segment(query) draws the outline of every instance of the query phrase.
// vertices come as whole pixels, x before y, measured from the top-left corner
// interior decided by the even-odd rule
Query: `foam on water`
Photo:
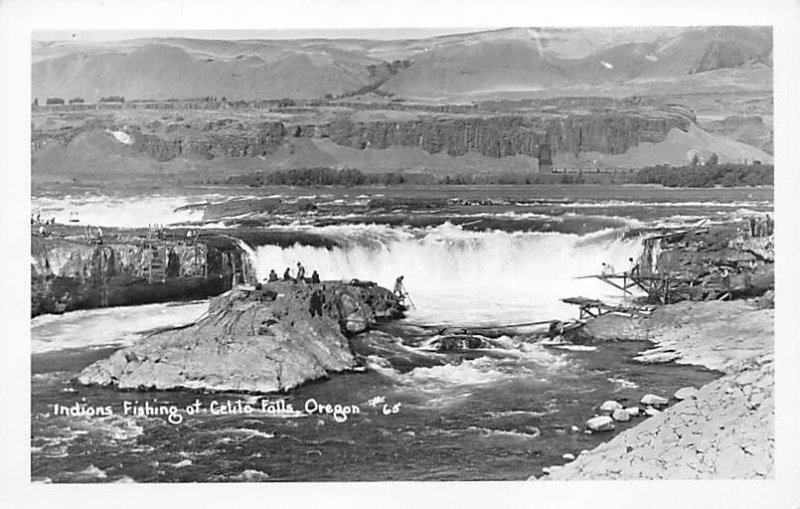
[[[705,201],[654,201],[650,202],[644,201],[612,200],[607,200],[603,201],[581,201],[562,203],[554,203],[555,206],[570,208],[595,208],[618,207],[653,207],[676,208],[694,207],[713,208],[729,208],[742,206],[761,207],[772,207],[773,203],[770,201],[739,201],[735,202],[727,201],[717,201],[713,200]]]
[[[593,346],[579,345],[564,344],[562,345],[554,345],[553,347],[561,350],[576,351],[594,351],[598,348]]]
[[[105,471],[93,465],[91,465],[85,469],[81,471],[76,473],[76,477],[83,478],[89,478],[104,479],[108,476]]]
[[[220,434],[238,436],[242,438],[242,440],[247,440],[252,438],[271,439],[275,437],[274,433],[268,433],[256,429],[246,428],[222,428],[222,429],[211,431],[215,434]]]
[[[620,297],[619,292],[597,280],[575,278],[600,272],[602,261],[623,270],[629,267],[628,257],[636,258],[641,248],[640,239],[622,239],[616,230],[605,230],[582,236],[568,234],[492,231],[474,232],[446,223],[439,226],[423,229],[397,228],[381,225],[339,225],[314,228],[314,232],[334,239],[343,246],[332,249],[298,245],[288,248],[271,245],[256,247],[254,265],[260,278],[266,278],[272,268],[279,273],[301,260],[309,273],[316,269],[323,279],[348,280],[355,277],[392,288],[396,277],[402,274],[414,305],[407,315],[415,322],[473,325],[498,325],[555,318],[565,319],[575,316],[575,310],[558,300],[562,297],[581,296],[614,300]]]
[[[184,206],[212,199],[219,201],[218,195],[198,196],[193,197],[152,195],[146,196],[121,198],[112,196],[64,197],[59,198],[45,197],[32,197],[32,212],[41,214],[42,219],[55,218],[56,222],[62,224],[70,224],[71,220],[78,219],[78,225],[85,225],[115,227],[144,227],[150,224],[161,224],[168,225],[202,220],[203,214],[202,208],[179,209]]]
[[[451,385],[474,385],[489,384],[503,379],[506,374],[496,369],[493,361],[483,358],[470,361],[465,361],[458,365],[448,365],[416,368],[404,376],[418,386],[446,384]]]
[[[541,436],[541,432],[536,426],[526,426],[524,431],[519,431],[503,430],[481,427],[471,426],[467,428],[467,432],[475,432],[486,438],[510,439],[523,440],[529,440],[538,438]]]
[[[257,482],[262,481],[269,480],[270,476],[266,473],[262,471],[253,469],[247,469],[235,475],[228,478],[228,480],[234,481],[249,482]]]
[[[156,304],[116,307],[71,312],[61,315],[42,315],[31,319],[31,352],[35,354],[72,348],[94,347],[116,345],[125,346],[142,337],[149,331],[160,328],[181,326],[193,322],[208,310],[208,301],[183,304]]]

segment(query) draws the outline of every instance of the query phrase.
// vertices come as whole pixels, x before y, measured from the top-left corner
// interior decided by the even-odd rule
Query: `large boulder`
[[[624,410],[629,416],[634,417],[635,417],[640,415],[640,409],[637,405],[636,407],[632,407],[624,408]]]
[[[356,367],[358,362],[351,350],[347,334],[364,330],[375,321],[374,310],[388,303],[384,293],[392,294],[388,290],[380,288],[354,290],[341,282],[315,285],[280,281],[263,285],[259,290],[236,289],[212,300],[207,316],[187,327],[154,334],[84,369],[78,378],[78,383],[116,386],[122,389],[189,389],[219,391],[271,392],[290,389],[306,382]],[[359,330],[355,331],[349,327],[354,314],[365,318]],[[351,312],[346,315],[341,314],[343,309]],[[370,303],[366,303],[366,296],[371,296]]]
[[[613,412],[612,417],[614,421],[621,422],[626,422],[631,420],[631,416],[626,410],[622,409],[618,409]]]
[[[600,411],[604,412],[613,413],[614,411],[622,409],[624,407],[616,401],[612,400],[608,400],[603,403],[600,407]]]
[[[612,417],[608,416],[599,416],[588,420],[586,424],[586,427],[593,432],[610,431],[615,429],[614,421]]]
[[[470,350],[490,347],[491,345],[482,338],[478,336],[470,334],[455,334],[451,335],[444,335],[430,343],[440,351],[444,352]]]
[[[698,389],[691,387],[684,387],[675,392],[674,398],[678,400],[693,399],[697,399]]]
[[[381,331],[373,330],[354,336],[349,339],[352,352],[363,358],[377,357],[397,371],[406,372],[418,367],[431,367],[460,362],[458,357],[444,355],[434,352],[425,352],[404,344],[401,339]]]
[[[663,406],[668,404],[668,399],[652,394],[646,394],[641,398],[640,403],[647,406]]]

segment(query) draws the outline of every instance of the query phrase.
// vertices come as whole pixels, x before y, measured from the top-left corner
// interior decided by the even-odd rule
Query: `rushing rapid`
[[[691,225],[701,217],[721,220],[772,210],[771,189],[714,189],[679,192],[661,189],[587,186],[471,187],[332,190],[312,193],[299,189],[265,190],[253,198],[314,202],[317,208],[294,213],[244,210],[238,191],[201,189],[183,194],[96,196],[43,195],[33,198],[33,213],[58,222],[124,227],[154,224],[226,227],[232,237],[241,226],[326,241],[243,245],[259,278],[302,262],[309,274],[316,269],[323,280],[371,280],[390,288],[400,274],[413,302],[406,319],[390,325],[402,347],[444,363],[399,367],[377,355],[366,356],[363,369],[302,386],[284,394],[208,394],[185,391],[125,391],[76,385],[72,381],[83,368],[155,330],[192,323],[206,312],[208,301],[111,308],[36,317],[31,324],[32,345],[31,475],[38,482],[349,481],[358,480],[521,480],[563,460],[562,455],[593,448],[608,437],[578,431],[604,400],[635,401],[645,392],[669,395],[682,386],[701,386],[718,374],[687,365],[642,366],[630,360],[649,345],[641,341],[592,345],[548,345],[527,332],[488,337],[475,333],[482,346],[468,352],[442,353],[432,347],[442,338],[437,329],[418,325],[450,325],[464,328],[577,317],[577,311],[559,300],[579,295],[617,302],[623,297],[614,288],[581,276],[599,273],[604,262],[624,272],[643,247],[640,237],[631,231],[666,225]],[[185,415],[177,422],[170,413],[147,415],[147,407],[184,409],[194,405],[219,411]],[[272,409],[265,412],[236,412],[245,407]],[[428,199],[446,204],[436,209],[425,206]],[[339,414],[319,410],[340,404]],[[206,205],[221,204],[212,215]],[[634,425],[620,422],[619,431]]]

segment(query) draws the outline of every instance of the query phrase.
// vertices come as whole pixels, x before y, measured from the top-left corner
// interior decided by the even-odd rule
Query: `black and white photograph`
[[[792,48],[777,55],[775,23],[704,21],[585,24],[538,22],[532,7],[511,23],[373,23],[282,26],[274,16],[248,20],[245,27],[188,26],[175,20],[174,28],[34,24],[23,42],[30,80],[25,118],[13,124],[31,138],[21,151],[28,208],[14,211],[17,229],[30,228],[15,266],[25,287],[10,289],[24,327],[18,340],[28,372],[16,380],[30,405],[19,440],[28,451],[24,474],[34,491],[52,485],[188,483],[309,486],[435,486],[447,491],[465,481],[526,481],[519,490],[584,487],[583,481],[608,481],[621,494],[630,481],[736,481],[763,489],[798,472],[776,468],[779,456],[797,453],[777,430],[776,417],[797,399],[776,401],[776,346],[797,336],[775,318],[792,314],[793,282],[781,272],[796,259],[796,217],[775,206],[798,190],[796,170],[775,154],[792,150],[792,134],[779,136],[776,79]],[[787,388],[796,389],[796,369],[781,363]],[[647,497],[660,497],[673,484],[651,484]]]

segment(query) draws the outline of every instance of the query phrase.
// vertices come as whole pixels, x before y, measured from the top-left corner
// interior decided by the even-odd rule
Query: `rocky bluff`
[[[60,313],[71,310],[203,298],[221,293],[231,288],[234,280],[247,281],[253,274],[247,256],[234,239],[213,234],[191,239],[176,232],[157,238],[151,238],[128,231],[107,229],[100,244],[97,237],[88,238],[78,233],[79,227],[58,226],[48,237],[31,236],[31,316],[46,313]]]
[[[581,152],[593,151],[618,155],[643,142],[657,143],[663,140],[672,128],[687,130],[692,120],[682,113],[668,112],[642,114],[628,111],[615,113],[610,112],[544,117],[520,115],[440,118],[401,122],[384,122],[380,121],[354,122],[347,118],[341,118],[321,130],[336,143],[359,149],[372,148],[383,149],[393,147],[418,147],[429,153],[445,152],[453,157],[472,152],[495,158],[518,155],[538,157],[541,144],[549,144],[553,153],[565,152],[577,155]]]
[[[349,338],[367,330],[378,321],[402,316],[403,309],[390,291],[372,284],[355,282],[347,283],[327,281],[319,284],[296,283],[292,281],[280,281],[251,287],[237,287],[225,294],[211,300],[208,313],[195,323],[185,327],[152,335],[86,368],[78,377],[78,383],[90,385],[116,386],[121,389],[184,389],[218,391],[272,392],[290,389],[306,382],[355,368],[359,365],[358,357],[351,349]]]
[[[52,112],[45,115],[71,115],[66,126],[56,123],[44,123],[33,129],[33,153],[54,143],[65,147],[82,132],[101,130],[122,132],[130,137],[130,147],[162,163],[178,157],[198,157],[203,159],[263,157],[274,153],[292,138],[323,138],[342,146],[358,149],[417,148],[430,154],[441,153],[456,156],[473,153],[496,158],[519,155],[539,157],[542,145],[548,145],[552,154],[593,151],[618,155],[643,142],[659,143],[674,127],[686,131],[694,121],[691,111],[678,106],[641,105],[626,104],[613,107],[594,105],[565,108],[544,106],[521,112],[507,112],[500,109],[483,110],[475,108],[460,112],[430,112],[423,109],[409,109],[402,111],[340,108],[298,109],[298,111],[264,112],[257,118],[232,110],[161,114],[154,112],[137,113],[145,116],[131,118],[133,112],[121,111]],[[77,121],[75,115],[84,115]]]

